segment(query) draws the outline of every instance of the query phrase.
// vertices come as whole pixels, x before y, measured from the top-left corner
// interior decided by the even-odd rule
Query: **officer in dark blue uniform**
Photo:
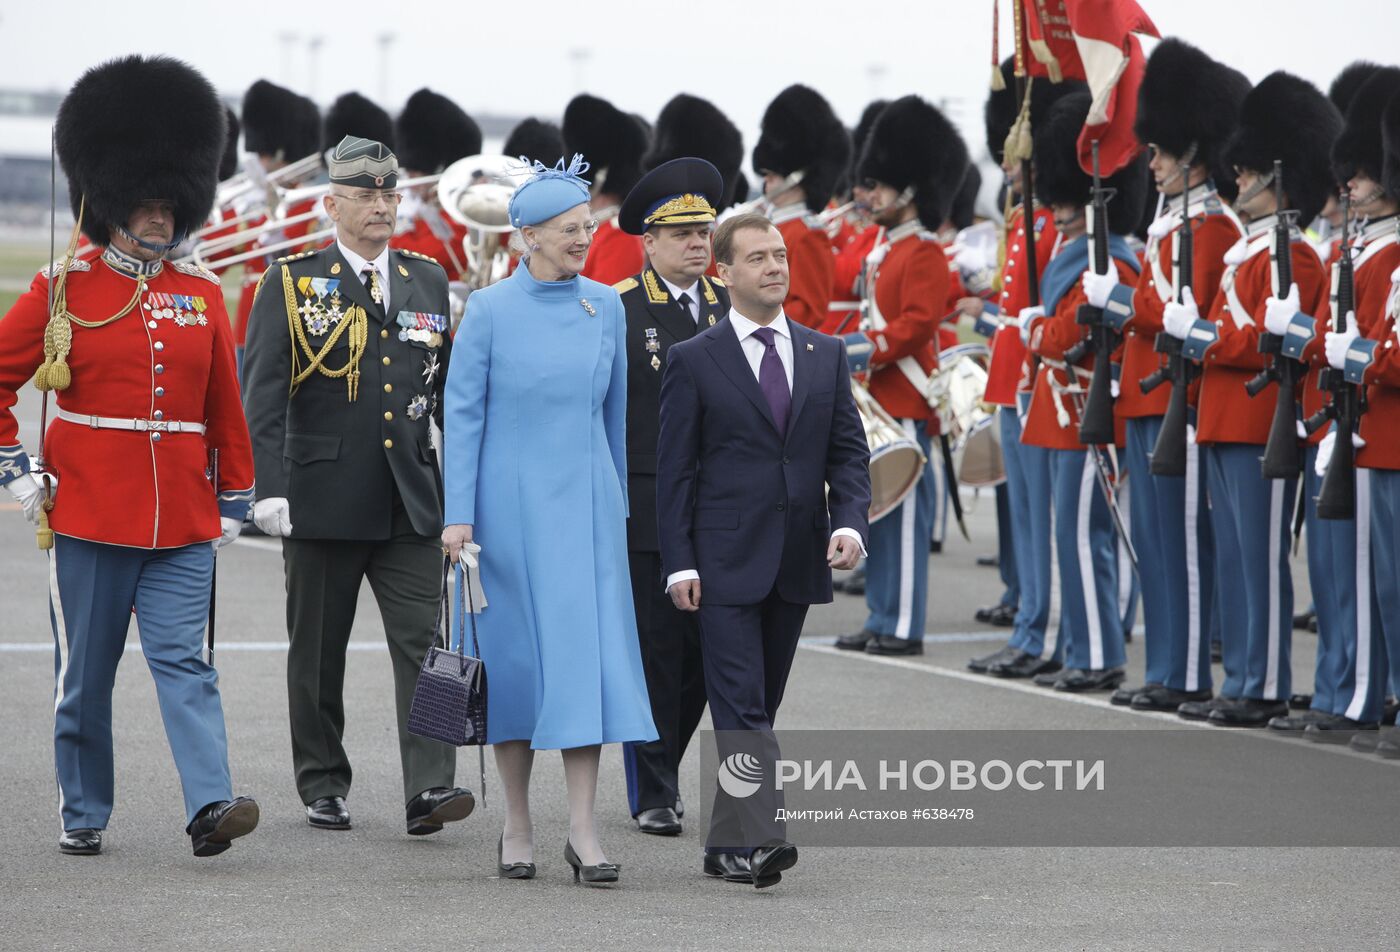
[[[661,164],[640,180],[621,205],[618,221],[625,233],[641,235],[649,264],[642,272],[615,285],[626,308],[629,371],[627,433],[629,497],[628,543],[633,593],[644,669],[659,740],[624,746],[630,810],[642,832],[672,836],[681,832],[677,779],[679,762],[706,706],[697,614],[678,611],[664,591],[656,517],[656,460],[660,387],[669,347],[715,324],[729,312],[729,298],[720,281],[706,276],[711,260],[710,236],[725,182],[716,167],[703,159],[684,157]]]

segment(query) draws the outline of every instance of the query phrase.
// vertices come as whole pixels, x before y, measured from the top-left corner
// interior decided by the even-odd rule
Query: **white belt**
[[[114,418],[79,414],[59,408],[57,412],[58,418],[67,422],[87,426],[93,429],[110,429],[143,432],[196,433],[203,434],[207,431],[204,423],[124,418]]]

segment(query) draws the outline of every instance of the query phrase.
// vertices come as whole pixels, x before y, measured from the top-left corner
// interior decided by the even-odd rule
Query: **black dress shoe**
[[[749,858],[737,853],[708,853],[704,854],[702,869],[705,875],[723,879],[728,882],[753,883],[753,876]]]
[[[510,864],[503,863],[503,833],[498,842],[498,874],[500,878],[509,879],[534,879],[538,870],[533,862],[514,862]]]
[[[1000,605],[995,608],[992,613],[990,619],[991,624],[998,627],[1013,627],[1015,623],[1015,619],[1018,613],[1018,607],[1014,605]]]
[[[991,556],[978,556],[976,559],[976,565],[983,567],[999,567],[999,557],[995,555]]]
[[[218,802],[205,807],[187,829],[191,839],[193,855],[197,857],[211,857],[226,851],[230,846],[232,840],[250,833],[257,826],[260,815],[257,803],[251,797],[239,797],[232,800]]]
[[[1395,725],[1397,722],[1397,716],[1400,716],[1400,701],[1394,698],[1387,698],[1384,705],[1381,720],[1382,725]]]
[[[943,550],[944,546],[943,542],[936,540],[931,540],[929,550],[931,554],[941,554]]]
[[[643,833],[666,836],[676,836],[682,832],[682,826],[679,818],[674,809],[670,807],[659,807],[642,810],[635,818],[639,830]]]
[[[1175,712],[1183,703],[1209,701],[1213,695],[1210,689],[1191,691],[1177,690],[1163,685],[1148,685],[1131,699],[1131,706],[1134,710]]]
[[[1000,605],[992,605],[977,608],[974,613],[974,620],[981,623],[990,623],[991,613]]]
[[[1065,669],[1053,686],[1056,691],[1078,693],[1111,689],[1120,685],[1125,675],[1122,668],[1114,668],[1101,670],[1079,669]]]
[[[102,837],[102,831],[93,827],[64,831],[61,835],[59,841],[59,851],[64,854],[71,855],[97,855],[101,853]]]
[[[1197,701],[1189,701],[1181,703],[1177,709],[1177,714],[1184,719],[1189,720],[1208,721],[1211,715],[1215,710],[1234,703],[1239,699],[1220,696]]]
[[[1063,668],[1062,662],[1052,661],[1045,661],[1040,672],[1032,676],[1031,680],[1036,686],[1053,688],[1060,679]]]
[[[1313,698],[1312,694],[1297,693],[1290,695],[1287,702],[1289,709],[1303,711],[1310,710]]]
[[[1249,728],[1263,728],[1272,717],[1288,715],[1288,703],[1283,700],[1270,700],[1251,698],[1241,698],[1233,702],[1219,707],[1210,713],[1207,721],[1214,726]]]
[[[1329,714],[1322,714],[1306,727],[1304,734],[1305,738],[1316,743],[1348,744],[1351,737],[1363,732],[1378,733],[1379,726],[1378,722],[1361,722],[1341,715]]]
[[[903,639],[892,636],[877,635],[866,644],[865,653],[876,655],[922,655],[924,651],[922,640]]]
[[[986,670],[989,675],[1004,678],[1029,678],[1042,673],[1056,673],[1061,669],[1061,663],[1043,659],[1038,656],[1023,651],[1015,650],[1015,656],[1003,661],[990,664]]]
[[[606,884],[618,882],[620,875],[620,864],[605,862],[594,865],[584,865],[570,841],[566,841],[566,848],[564,854],[567,863],[572,867],[574,881],[592,884]]]
[[[470,815],[476,805],[472,792],[464,788],[450,788],[438,787],[427,790],[410,800],[406,806],[407,834],[412,835],[427,835],[441,831],[445,823],[459,821]]]
[[[1023,652],[1008,645],[1006,645],[996,651],[988,655],[973,658],[966,663],[966,667],[975,673],[987,673],[991,664],[1010,660]]]
[[[1110,703],[1116,706],[1130,706],[1133,698],[1138,694],[1142,693],[1152,687],[1159,686],[1150,684],[1132,687],[1120,687],[1113,692],[1109,699]]]
[[[1304,612],[1294,614],[1292,617],[1292,628],[1295,630],[1307,630],[1309,626],[1316,618],[1316,611],[1309,610]]]
[[[1310,710],[1271,718],[1267,723],[1267,728],[1271,730],[1301,735],[1307,727],[1320,717],[1327,716],[1322,712]]]
[[[750,858],[753,885],[760,889],[774,885],[781,880],[783,871],[794,867],[798,858],[798,852],[795,845],[780,839],[768,840],[755,850]]]
[[[1223,648],[1221,642],[1217,641],[1211,643],[1210,650],[1210,658],[1213,663],[1221,663],[1223,660]]]
[[[324,829],[347,830],[351,828],[351,819],[343,797],[339,796],[321,797],[306,805],[307,818],[311,826]]]
[[[875,633],[867,630],[863,630],[854,634],[840,636],[836,639],[835,647],[842,650],[863,651],[871,640],[877,637]]]

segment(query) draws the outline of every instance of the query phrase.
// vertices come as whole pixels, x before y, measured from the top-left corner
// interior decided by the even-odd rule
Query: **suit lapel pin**
[[[814,345],[810,343],[806,343],[806,349],[809,353],[810,352],[814,350]]]
[[[712,314],[708,316],[708,325],[713,327],[716,323],[716,317]]]
[[[654,371],[658,371],[661,367],[661,361],[657,355],[653,354],[650,362],[652,367]]]
[[[330,275],[338,275],[341,270],[341,264],[337,262],[332,264],[330,271]]]
[[[407,269],[401,264],[399,264],[397,269],[401,276],[405,278],[409,278],[409,273]]]

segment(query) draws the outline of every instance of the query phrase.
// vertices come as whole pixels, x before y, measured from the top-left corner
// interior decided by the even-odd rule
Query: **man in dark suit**
[[[388,248],[398,205],[396,157],[380,142],[347,136],[332,154],[326,209],[336,223],[337,240],[320,250],[284,259],[268,270],[254,302],[244,364],[244,401],[260,483],[253,519],[267,535],[282,537],[287,591],[289,709],[296,783],[312,827],[348,830],[351,818],[345,804],[353,773],[343,745],[345,655],[362,580],[368,577],[383,617],[393,667],[408,834],[422,836],[469,815],[475,804],[471,791],[454,787],[455,749],[408,732],[407,721],[418,672],[435,632],[442,555],[443,489],[429,423],[441,420],[441,395],[449,356],[447,276],[430,258]]]
[[[706,705],[697,617],[677,609],[663,590],[655,506],[659,394],[668,348],[715,324],[729,312],[729,297],[721,282],[705,277],[711,258],[711,232],[724,182],[717,168],[703,159],[686,157],[660,164],[633,187],[621,206],[617,222],[625,233],[641,236],[649,265],[639,274],[617,284],[627,315],[628,401],[629,561],[642,658],[658,740],[623,745],[630,810],[642,833],[677,836],[681,831],[677,770]]]
[[[831,569],[853,568],[868,539],[869,480],[867,443],[853,399],[843,343],[787,320],[782,307],[789,286],[786,250],[782,235],[761,215],[739,215],[722,224],[714,237],[714,254],[733,303],[729,315],[691,340],[672,346],[662,385],[658,453],[658,529],[667,590],[677,608],[698,613],[707,693],[721,757],[738,754],[756,755],[766,775],[758,793],[740,800],[718,791],[704,863],[705,873],[762,887],[774,885],[797,860],[797,848],[783,838],[785,827],[775,816],[783,801],[772,783],[772,765],[779,753],[772,729],[808,606],[832,600]]]

